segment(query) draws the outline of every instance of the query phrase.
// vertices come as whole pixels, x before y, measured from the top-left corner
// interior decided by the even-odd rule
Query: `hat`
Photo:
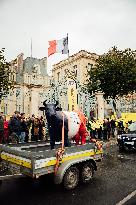
[[[20,112],[18,111],[13,112],[16,114],[20,114]]]

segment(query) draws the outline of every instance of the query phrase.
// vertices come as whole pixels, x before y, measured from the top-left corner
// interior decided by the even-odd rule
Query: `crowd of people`
[[[28,118],[25,117],[25,113],[21,113],[17,111],[16,110],[12,116],[11,116],[9,120],[6,120],[6,115],[5,117],[1,111],[0,116],[0,143],[19,142],[28,142],[29,140],[34,141],[43,140],[43,139],[45,135],[45,123],[42,116],[40,117],[36,117],[35,115],[31,115],[33,116]]]
[[[17,142],[15,143],[23,142],[36,141],[45,139],[47,137],[45,133],[45,129],[47,132],[47,127],[44,120],[42,116],[40,117],[36,117],[35,115],[31,115],[33,116],[28,118],[25,117],[25,113],[21,113],[17,111],[15,111],[13,115],[14,116],[11,116],[9,120],[6,119],[6,115],[5,117],[1,111],[0,116],[0,143],[4,143]],[[120,134],[124,132],[127,133],[128,129],[128,125],[132,123],[131,122],[125,123],[125,125],[123,121],[118,121],[111,119],[111,121],[108,117],[107,119],[101,120],[102,121],[93,119],[87,122],[87,129],[90,133],[90,137],[93,138],[97,138],[103,140],[109,140],[111,136],[112,137],[114,138],[117,134]]]
[[[100,120],[95,120],[95,119],[88,121],[88,125],[87,125],[89,132],[90,130],[90,135],[92,138],[96,138],[105,140],[109,140],[111,136],[112,138],[113,136],[113,138],[118,135],[123,133],[127,133],[128,131],[128,127],[132,122],[133,121],[129,121],[125,123],[125,122],[122,121],[124,120],[115,120],[107,118],[108,119]]]

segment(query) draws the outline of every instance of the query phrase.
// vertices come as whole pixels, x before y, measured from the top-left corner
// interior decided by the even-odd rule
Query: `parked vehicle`
[[[12,144],[6,145],[0,145],[0,155],[2,162],[7,169],[11,169],[14,167],[18,169],[21,174],[29,176],[33,178],[37,178],[43,175],[54,173],[54,180],[57,185],[63,183],[64,187],[69,190],[75,188],[78,184],[80,179],[84,183],[89,183],[93,178],[94,173],[97,169],[97,162],[102,160],[103,150],[98,149],[95,143],[88,143],[84,145],[79,145],[77,146],[73,143],[71,147],[65,147],[65,150],[61,150],[60,146],[62,145],[58,144],[54,147],[57,148],[52,150],[51,151],[49,143],[41,142],[33,143],[29,143]]]
[[[128,133],[127,134],[123,134],[119,135],[118,136],[117,140],[119,148],[119,151],[125,151],[126,149],[131,150],[132,150],[136,149],[136,134],[134,133],[135,134]]]

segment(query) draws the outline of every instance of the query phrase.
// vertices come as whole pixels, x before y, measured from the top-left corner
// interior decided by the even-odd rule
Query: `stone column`
[[[95,94],[97,103],[96,110],[97,108],[96,114],[97,112],[97,119],[104,119],[104,102],[103,93],[101,92],[99,92]]]

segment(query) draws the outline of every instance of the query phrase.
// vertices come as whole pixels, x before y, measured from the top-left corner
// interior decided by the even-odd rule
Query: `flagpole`
[[[70,59],[69,48],[69,44],[68,40],[69,42],[68,36],[68,32],[67,34],[67,38],[68,50],[68,63],[70,68],[71,64],[70,66]],[[68,112],[70,108],[69,105],[69,95],[68,97]],[[67,79],[68,81],[70,80],[68,79]],[[69,85],[67,86],[69,87]],[[68,89],[69,89],[70,88],[68,88]]]
[[[68,60],[69,58],[69,50],[68,37],[68,32],[67,34],[67,38],[68,50]]]

